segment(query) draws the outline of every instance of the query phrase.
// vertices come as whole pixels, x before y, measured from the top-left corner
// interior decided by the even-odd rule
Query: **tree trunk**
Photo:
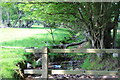
[[[0,25],[4,24],[3,23],[2,16],[2,7],[0,7]]]
[[[31,28],[34,23],[35,22],[31,20],[27,20],[25,25],[23,25],[27,28]]]
[[[111,31],[112,27],[111,29],[105,28],[107,29],[93,30],[92,29],[86,34],[88,34],[87,37],[90,43],[91,48],[99,49],[108,48],[106,49],[112,48],[113,39],[111,33]],[[100,57],[107,57],[110,56],[103,53],[97,53],[97,56]]]
[[[117,32],[117,26],[115,26],[115,28],[113,30],[113,48],[116,48],[116,44]],[[118,53],[113,53],[113,57],[118,57]]]
[[[22,28],[22,20],[19,20],[19,28]]]
[[[7,20],[6,23],[8,27],[11,27],[10,18],[10,13],[6,11]]]

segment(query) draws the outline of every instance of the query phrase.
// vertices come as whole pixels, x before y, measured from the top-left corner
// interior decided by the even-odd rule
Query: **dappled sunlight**
[[[37,45],[44,44],[45,46],[48,45],[46,46],[51,45],[46,43],[47,42],[51,42],[53,41],[52,36],[49,31],[51,29],[32,29],[32,28],[30,29],[26,28],[28,29],[24,28],[3,28],[5,29],[1,28],[0,31],[1,35],[0,33],[0,42],[2,46],[4,45],[19,46],[24,46],[31,45],[29,46],[34,45],[32,46]],[[53,35],[56,42],[57,43],[62,40],[64,40],[64,37],[70,37],[70,33],[66,31],[58,30],[53,29],[54,33],[54,35]]]
[[[0,33],[1,33],[0,36],[0,45],[3,46],[15,46],[19,47],[17,46],[22,47],[32,47],[30,46],[35,47],[49,46],[53,45],[53,40],[52,36],[49,31],[51,29],[45,29],[47,28],[41,29],[35,29],[29,28],[31,29],[25,28],[3,28],[5,29],[1,28]],[[55,41],[56,44],[58,44],[61,42],[58,42],[64,40],[64,37],[68,37],[68,38],[70,37],[70,33],[67,31],[62,31],[62,28],[60,31],[59,29],[57,30],[53,29],[54,33],[53,31],[54,34],[53,34]]]
[[[86,52],[91,53],[97,53],[95,49],[86,49]]]
[[[0,80],[5,78],[9,79],[18,78],[22,80],[28,80],[35,79],[32,77],[38,77],[47,80],[50,76],[54,75],[53,79],[67,80],[67,78],[72,80],[77,78],[78,80],[81,78],[85,78],[91,79],[89,78],[99,79],[114,78],[119,75],[120,70],[119,66],[120,66],[119,62],[120,44],[120,30],[120,26],[119,3],[115,2],[110,2],[104,3],[104,1],[96,1],[92,0],[89,4],[82,0],[85,3],[79,2],[73,2],[73,1],[65,3],[57,2],[36,2],[32,0],[28,0],[28,1],[24,3],[18,2],[13,2],[15,3],[10,2],[0,3]],[[57,0],[52,0],[55,1]]]
[[[84,71],[80,70],[52,70],[52,74],[84,74]]]

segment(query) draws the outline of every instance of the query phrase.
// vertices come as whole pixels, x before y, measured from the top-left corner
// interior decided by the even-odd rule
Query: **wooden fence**
[[[42,69],[26,69],[24,70],[24,74],[42,74],[42,78],[44,78],[44,80],[47,80],[48,78],[48,72],[51,74],[78,74],[93,75],[118,75],[119,78],[120,76],[120,70],[116,71],[105,71],[89,70],[53,70],[49,71],[48,68],[48,53],[74,53],[72,54],[79,53],[108,53],[108,54],[112,53],[116,53],[120,54],[120,49],[49,49],[46,47],[41,48],[43,49],[36,48],[32,47],[34,48],[19,47],[11,47],[1,46],[0,48],[5,48],[20,49],[25,49],[25,52],[31,53],[35,53],[33,54],[37,53],[42,54]]]
[[[34,53],[38,53],[42,54],[42,67],[41,71],[40,69],[28,69],[24,70],[24,73],[27,74],[42,74],[42,78],[45,78],[47,80],[48,78],[48,70],[49,72],[48,67],[48,53],[120,53],[120,49],[49,49],[46,47],[45,47],[41,49],[25,49],[25,52]],[[119,71],[103,71],[89,70],[51,70],[50,73],[53,74],[83,74],[98,75],[118,75],[120,74]]]

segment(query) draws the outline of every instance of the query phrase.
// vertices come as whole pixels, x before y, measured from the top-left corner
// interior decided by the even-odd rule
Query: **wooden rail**
[[[108,76],[113,75],[111,76],[117,75],[118,71],[103,71],[89,70],[50,70],[50,73],[53,74],[79,74],[92,75],[104,75]],[[37,69],[28,69],[24,70],[24,73],[27,74],[42,74],[45,72],[43,70]]]
[[[120,49],[49,49],[45,47],[46,48],[40,49],[25,49],[26,52],[33,53],[41,53],[42,55],[42,70],[32,70],[32,73],[35,74],[42,74],[43,79],[44,78],[48,78],[48,60],[47,62],[48,58],[48,53],[120,53]],[[79,74],[94,75],[118,75],[119,71],[102,71],[88,70],[51,70],[50,73],[53,74]],[[31,69],[30,71],[28,70],[27,69],[26,73],[30,73],[31,75]]]
[[[24,72],[24,74],[42,74],[43,72],[43,70],[37,69],[25,69]]]
[[[120,49],[50,49],[49,51],[52,53],[120,53]]]
[[[52,70],[52,74],[80,74],[93,75],[116,75],[117,73],[117,71],[102,71],[88,70]]]
[[[38,49],[40,48],[36,49],[25,49],[25,52],[32,53],[42,53],[42,49]]]
[[[120,53],[120,49],[50,49],[49,48],[48,53]],[[33,48],[29,47],[16,47],[4,46],[0,46],[0,48],[5,48],[18,49],[25,49],[25,52],[32,53],[43,53],[41,48],[40,50],[38,47],[31,47]]]
[[[120,53],[120,49],[49,49],[48,52],[51,53]],[[36,49],[25,49],[26,52],[33,53],[42,53],[42,50]]]
[[[32,53],[38,53],[42,54],[42,70],[35,69],[33,70],[34,69],[30,70],[32,69],[24,70],[25,75],[26,74],[42,74],[42,78],[45,78],[43,79],[47,80],[48,76],[48,53],[119,53],[120,55],[120,49],[49,49],[46,47],[45,47],[41,49],[37,48],[34,49],[30,48],[32,49],[27,49],[24,47],[3,47],[5,46],[1,47],[2,48],[7,48],[20,49],[18,48],[23,49],[25,49],[25,52]],[[120,71],[97,71],[93,70],[95,71],[91,70],[51,70],[51,73],[54,74],[84,74],[88,75],[86,74],[93,75],[116,75],[120,76]]]

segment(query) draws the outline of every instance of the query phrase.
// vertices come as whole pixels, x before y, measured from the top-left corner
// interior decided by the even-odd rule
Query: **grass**
[[[6,29],[1,29],[0,32],[1,34],[0,35],[1,41],[0,39],[0,44],[4,46],[22,46],[27,47],[34,46],[38,46],[42,44],[43,44],[44,41],[47,41],[52,42],[52,37],[50,33],[49,32],[50,29],[46,28],[48,29],[42,29],[44,28],[40,29],[33,29],[35,28],[29,29],[24,28],[26,29],[21,28],[23,29],[17,28],[19,29],[15,28],[4,28]],[[71,36],[69,32],[62,29],[53,29],[54,33],[54,37],[56,42],[57,43],[62,40],[65,38],[63,37],[69,37]]]
[[[26,47],[37,47],[42,48],[40,47],[52,45],[54,44],[53,41],[51,34],[49,33],[50,29],[49,28],[37,27],[39,28],[33,27],[35,28],[29,28],[31,29],[25,28],[0,28],[0,46],[9,46]],[[1,58],[0,67],[1,71],[0,72],[0,77],[8,78],[12,78],[13,77],[13,73],[16,72],[12,69],[18,69],[17,65],[16,67],[15,65],[19,62],[26,60],[26,57],[23,55],[27,55],[29,53],[25,53],[23,49],[1,49],[0,47],[0,60]],[[60,44],[60,41],[64,40],[64,37],[68,37],[67,38],[71,37],[71,35],[69,31],[65,29],[52,29],[55,41],[55,44]]]
[[[45,28],[47,29],[43,28],[37,28],[39,29],[30,28],[32,29],[24,28],[25,29],[21,28],[1,28],[0,31],[1,35],[0,33],[0,39],[1,37],[0,42],[0,43],[3,42],[15,40],[20,40],[25,38],[32,37],[37,34],[40,34],[42,36],[41,34],[49,35],[49,32],[47,32],[51,29]],[[66,31],[60,30],[59,29],[57,30],[53,29],[54,32],[55,30],[54,34],[58,34],[58,36],[62,34],[62,35],[65,34],[70,34]]]

